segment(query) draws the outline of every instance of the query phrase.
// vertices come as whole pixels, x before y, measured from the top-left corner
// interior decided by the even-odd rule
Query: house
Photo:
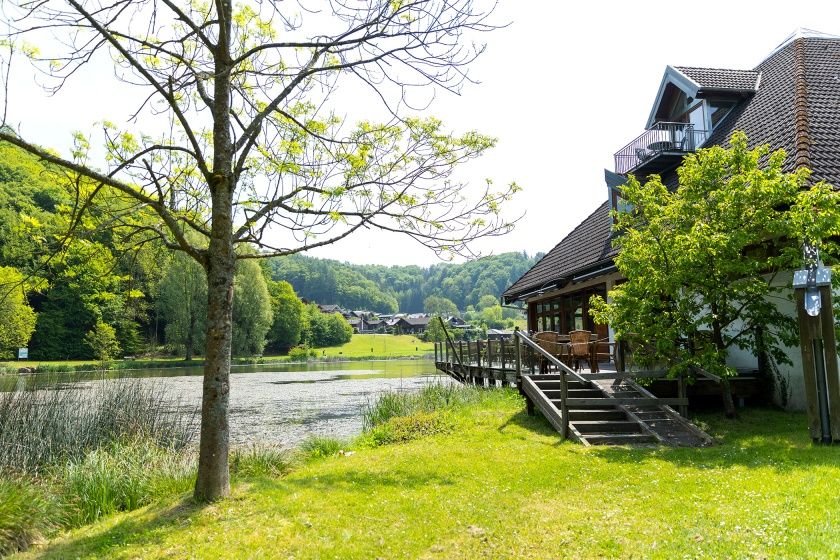
[[[411,334],[418,335],[423,333],[431,320],[431,316],[424,314],[410,314],[408,315],[396,315],[387,321],[387,326],[396,334]]]
[[[676,186],[676,170],[685,155],[701,147],[725,144],[735,130],[745,131],[752,145],[768,144],[774,149],[784,148],[788,155],[788,171],[807,165],[813,172],[812,179],[840,186],[840,102],[840,38],[808,30],[800,30],[789,37],[752,70],[667,66],[658,88],[643,132],[616,153],[614,170],[604,170],[608,198],[528,271],[503,293],[504,303],[526,302],[529,330],[554,330],[562,333],[581,328],[596,332],[599,338],[611,337],[608,325],[595,325],[588,311],[588,298],[594,294],[603,296],[622,279],[614,264],[610,209],[622,209],[616,188],[625,183],[628,172],[641,178],[654,173],[659,174],[666,185]],[[805,403],[799,349],[790,349],[793,367],[780,365],[780,373],[788,379],[791,407],[803,408]],[[733,351],[728,358],[732,366],[755,369],[757,358],[745,352]],[[781,280],[790,285],[790,277]]]

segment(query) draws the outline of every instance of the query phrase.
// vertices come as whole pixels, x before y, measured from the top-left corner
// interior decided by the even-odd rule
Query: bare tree
[[[46,82],[57,92],[83,65],[110,55],[117,79],[146,93],[127,130],[106,121],[95,134],[76,134],[72,157],[62,158],[2,128],[0,138],[85,178],[83,204],[105,188],[129,200],[112,219],[141,239],[157,238],[169,248],[187,253],[206,269],[208,289],[208,310],[199,465],[195,497],[210,501],[229,494],[228,409],[233,281],[236,259],[286,255],[334,243],[364,227],[402,233],[439,252],[464,253],[475,238],[503,234],[513,226],[499,215],[499,205],[518,189],[515,184],[495,191],[489,182],[472,198],[450,177],[454,167],[493,146],[494,140],[473,132],[458,136],[446,132],[439,120],[418,117],[409,102],[415,92],[458,91],[468,80],[467,67],[483,49],[464,38],[494,28],[487,20],[495,6],[479,7],[474,0],[335,0],[316,2],[318,10],[304,2],[248,0],[234,7],[229,0],[202,2],[178,0],[14,0],[3,7],[10,30],[6,44],[36,44],[42,49],[20,48],[51,81]],[[354,93],[377,101],[384,117],[351,125],[339,117],[340,89],[349,85]],[[133,209],[151,209],[158,221],[137,221]],[[101,136],[106,156],[94,162],[93,154]],[[139,124],[165,123],[157,129],[143,131]],[[237,249],[248,244],[260,251]]]

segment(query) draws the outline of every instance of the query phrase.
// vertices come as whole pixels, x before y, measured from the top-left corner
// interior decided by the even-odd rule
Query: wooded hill
[[[511,252],[487,257],[461,264],[441,263],[429,267],[407,266],[359,265],[298,255],[272,259],[269,266],[273,279],[288,281],[301,298],[325,304],[336,304],[348,309],[365,309],[383,313],[424,311],[424,300],[430,296],[439,296],[449,299],[463,312],[470,306],[477,307],[482,296],[491,296],[497,300],[502,292],[530,268],[543,254],[530,257],[525,253]]]

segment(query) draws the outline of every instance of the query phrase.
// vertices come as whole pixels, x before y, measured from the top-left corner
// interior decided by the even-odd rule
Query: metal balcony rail
[[[695,129],[693,124],[687,123],[665,122],[659,122],[624,147],[615,154],[615,172],[621,174],[633,171],[646,162],[653,159],[663,153],[686,153],[695,151],[708,137],[708,131]]]

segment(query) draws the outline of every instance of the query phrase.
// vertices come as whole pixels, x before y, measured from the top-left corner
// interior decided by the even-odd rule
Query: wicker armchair
[[[559,335],[553,331],[541,331],[533,334],[533,340],[544,350],[553,356],[557,356],[560,354],[561,346],[558,339]],[[539,356],[540,374],[544,374],[548,372],[550,362],[541,355]]]
[[[581,367],[581,361],[586,360],[591,369],[592,363],[590,342],[592,331],[584,330],[569,331],[571,353],[574,365],[575,371],[579,371]]]

